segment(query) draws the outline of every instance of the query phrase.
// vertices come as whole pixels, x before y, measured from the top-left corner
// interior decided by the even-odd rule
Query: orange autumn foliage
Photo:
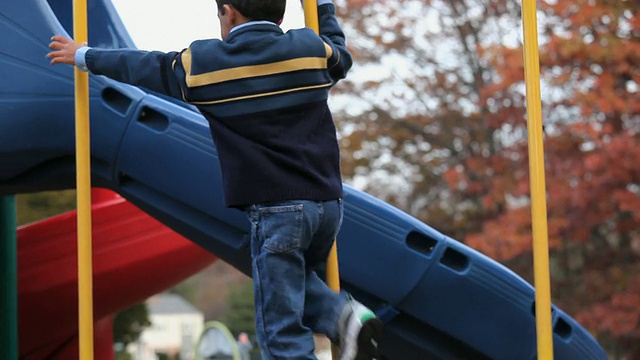
[[[364,189],[400,207],[452,237],[462,241],[507,265],[527,279],[532,281],[528,149],[521,34],[510,36],[521,31],[520,2],[513,0],[466,1],[350,0],[342,11],[356,65],[364,67],[370,81],[348,79],[333,92],[349,95],[353,99],[337,117],[343,151],[343,171],[347,179],[382,171],[391,175],[402,174],[411,188],[407,194],[367,183]],[[552,300],[586,326],[612,356],[640,357],[638,282],[640,275],[640,58],[640,21],[634,1],[602,1],[584,0],[570,1],[539,1],[539,23],[549,244],[552,266]]]

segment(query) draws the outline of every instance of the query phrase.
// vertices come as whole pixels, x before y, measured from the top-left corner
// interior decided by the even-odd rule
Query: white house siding
[[[190,360],[194,359],[196,344],[204,326],[204,315],[179,296],[171,294],[159,294],[146,301],[149,309],[149,318],[152,325],[143,332],[137,344],[130,349],[136,360],[156,360],[155,353],[165,353],[171,356],[180,353],[180,360]]]

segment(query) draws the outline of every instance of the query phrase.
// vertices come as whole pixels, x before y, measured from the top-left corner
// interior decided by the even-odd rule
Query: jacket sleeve
[[[346,74],[352,65],[352,59],[351,54],[347,51],[345,36],[339,24],[335,15],[335,5],[331,3],[327,3],[318,7],[319,25],[320,35],[326,44],[330,46],[332,50],[332,54],[329,58],[328,63],[329,74],[333,80],[334,84],[339,80],[345,78]]]
[[[158,51],[145,51],[125,49],[107,49],[91,48],[86,52],[85,59],[87,67],[92,73],[105,76],[121,82],[143,87],[156,92],[183,100],[180,82],[184,82],[184,73],[181,68],[174,69],[180,54],[179,52],[172,52],[166,53]]]

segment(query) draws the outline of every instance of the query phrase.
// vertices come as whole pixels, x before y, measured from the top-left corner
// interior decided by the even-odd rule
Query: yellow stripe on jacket
[[[333,53],[331,47],[325,43],[326,57],[306,57],[287,60],[267,64],[248,66],[244,66],[219,70],[200,74],[193,75],[191,71],[192,63],[191,49],[186,49],[181,56],[182,64],[185,70],[186,76],[186,85],[190,88],[209,85],[222,82],[241,79],[285,73],[290,72],[304,70],[327,69],[327,61]]]

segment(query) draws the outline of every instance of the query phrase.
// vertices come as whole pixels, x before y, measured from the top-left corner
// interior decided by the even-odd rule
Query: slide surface
[[[118,195],[99,201],[100,196],[94,191],[95,202],[92,208],[93,232],[93,302],[96,360],[113,360],[112,315],[174,285],[199,271],[216,260],[215,256],[184,238],[140,210]],[[73,211],[18,228],[18,253],[19,353],[21,359],[71,359],[77,356],[78,350],[77,239],[76,212]]]
[[[385,320],[385,333],[381,346],[384,359],[536,359],[534,288],[507,268],[399,210],[367,194],[345,185],[345,217],[338,241],[341,285]],[[92,75],[90,93],[93,185],[117,192],[135,206],[196,244],[248,274],[250,269],[248,223],[241,211],[224,208],[217,153],[204,118],[191,107],[144,90]],[[75,185],[73,123],[73,73],[71,67],[49,65],[45,57],[50,36],[56,33],[71,33],[71,0],[7,0],[0,3],[0,30],[7,45],[0,48],[0,132],[0,194],[71,188]],[[606,355],[592,336],[568,315],[553,306],[554,354],[556,359],[606,359]],[[109,0],[91,0],[89,4],[89,41],[90,45],[114,48],[134,46]]]

